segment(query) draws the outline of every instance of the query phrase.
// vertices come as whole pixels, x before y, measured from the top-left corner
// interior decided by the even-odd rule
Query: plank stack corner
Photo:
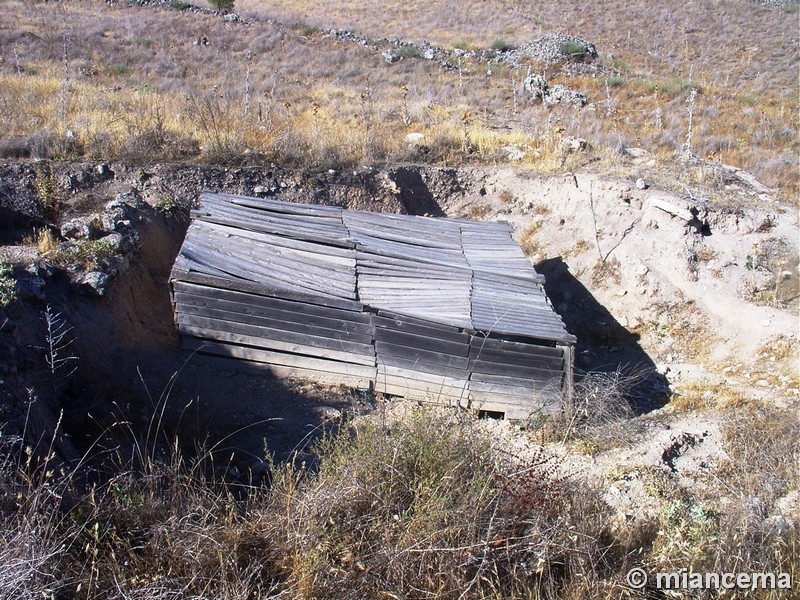
[[[237,365],[266,368],[277,376],[298,376],[356,387],[371,387],[380,393],[457,406],[521,420],[541,410],[557,410],[570,400],[572,384],[572,350],[575,342],[545,296],[542,279],[513,239],[509,224],[350,211],[344,209],[204,192],[171,273],[174,316],[185,348],[206,361],[235,360]]]

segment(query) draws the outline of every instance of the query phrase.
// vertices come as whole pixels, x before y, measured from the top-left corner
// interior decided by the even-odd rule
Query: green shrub
[[[0,308],[7,306],[16,300],[17,296],[14,277],[13,279],[11,266],[2,258],[0,258]]]
[[[209,0],[210,4],[219,11],[224,12],[229,12],[233,10],[235,4],[235,0]]]
[[[409,45],[405,46],[400,46],[397,50],[398,55],[404,58],[409,58],[420,57],[421,53],[418,47],[414,45]]]
[[[512,44],[503,39],[495,39],[490,48],[499,52],[505,52],[513,48]]]
[[[563,55],[572,56],[579,56],[584,55],[589,53],[589,48],[584,44],[579,43],[570,41],[565,41],[559,46],[559,50]]]

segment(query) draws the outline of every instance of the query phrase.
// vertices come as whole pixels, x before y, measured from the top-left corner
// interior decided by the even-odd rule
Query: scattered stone
[[[638,178],[635,183],[635,187],[640,190],[644,190],[648,188],[648,186],[644,180],[643,178]]]
[[[523,159],[526,155],[526,153],[518,148],[511,146],[506,146],[501,149],[506,155],[507,158],[512,161],[518,161]]]
[[[390,64],[400,61],[403,58],[398,54],[389,49],[382,51],[382,55],[386,62]]]
[[[577,108],[585,105],[589,102],[585,93],[573,91],[562,85],[555,85],[546,92],[544,98],[544,103],[548,105],[553,105],[562,103],[566,104],[570,104]]]
[[[412,132],[405,136],[406,143],[414,145],[419,145],[425,140],[425,136],[421,133],[416,132]]]
[[[557,34],[550,34],[542,36],[509,51],[503,54],[502,60],[513,67],[519,67],[524,62],[531,60],[547,63],[556,63],[570,60],[584,62],[591,62],[598,56],[595,45],[582,38]]]
[[[61,225],[60,230],[61,236],[66,239],[70,239],[74,240],[81,239],[95,239],[97,232],[93,224],[94,219],[91,215],[90,217],[80,217],[68,220]]]
[[[582,151],[586,149],[588,145],[586,140],[582,138],[578,138],[570,136],[563,139],[561,144],[563,149],[568,152],[575,152]]]
[[[99,297],[105,295],[110,279],[108,274],[98,271],[91,271],[79,275],[74,282],[78,292],[86,295]]]

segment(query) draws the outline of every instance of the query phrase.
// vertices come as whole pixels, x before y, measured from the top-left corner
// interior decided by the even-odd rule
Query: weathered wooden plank
[[[522,398],[532,398],[545,393],[550,394],[561,394],[561,382],[553,382],[552,384],[543,386],[540,382],[535,382],[527,380],[519,380],[512,377],[506,378],[506,381],[485,381],[481,379],[476,379],[474,376],[470,378],[470,389],[476,393],[480,392],[489,394],[493,393]]]
[[[510,352],[488,348],[481,349],[473,347],[470,351],[470,358],[472,362],[479,362],[494,363],[500,365],[506,364],[537,368],[547,370],[559,370],[563,365],[563,357],[538,354],[531,352],[527,353],[523,352]]]
[[[379,364],[396,367],[412,371],[416,371],[440,376],[466,380],[468,378],[469,372],[466,368],[453,366],[438,365],[412,360],[407,360],[389,355],[387,356],[376,356]]]
[[[448,386],[435,383],[415,380],[408,378],[401,378],[385,375],[378,372],[376,380],[376,389],[385,389],[389,387],[406,390],[408,392],[414,391],[435,396],[442,395],[452,396],[467,399],[469,396],[469,382],[464,380],[460,386]]]
[[[478,384],[509,393],[508,390],[526,390],[526,394],[534,392],[561,392],[563,385],[563,373],[559,374],[551,374],[544,379],[533,379],[525,377],[506,376],[472,372],[470,380]]]
[[[451,341],[460,343],[467,336],[467,344],[471,341],[465,332],[453,327],[443,326],[438,326],[437,324],[410,317],[389,316],[385,311],[381,311],[376,315],[372,316],[372,323],[377,328],[402,331],[409,334],[426,337],[435,337],[447,341]]]
[[[211,236],[187,238],[183,246],[207,252],[210,261],[215,261],[215,266],[221,269],[236,267],[242,272],[251,273],[256,277],[280,279],[284,281],[296,281],[298,285],[332,293],[338,290],[355,293],[355,268],[333,267],[329,265],[312,265],[307,263],[300,265],[275,253],[270,249],[255,243],[247,243],[231,238],[221,238],[215,242],[215,238]]]
[[[563,362],[557,369],[551,366],[523,364],[496,363],[479,360],[469,361],[469,370],[477,377],[485,381],[493,377],[510,377],[522,380],[528,380],[549,381],[555,378],[560,379],[563,375]]]
[[[197,221],[193,228],[198,228],[202,231],[214,231],[222,235],[235,235],[247,239],[251,239],[269,246],[294,250],[310,253],[319,253],[321,260],[346,264],[355,263],[355,249],[329,245],[311,241],[299,240],[283,236],[222,225],[206,221]]]
[[[233,277],[261,284],[266,288],[294,289],[300,292],[308,294],[315,294],[352,300],[356,298],[355,283],[354,278],[350,288],[341,288],[341,283],[330,280],[321,280],[310,277],[303,277],[299,272],[288,269],[279,269],[270,264],[264,265],[256,260],[234,255],[227,252],[220,252],[214,262],[220,270],[227,272]],[[193,252],[202,247],[196,241],[185,241],[183,247]]]
[[[182,345],[184,349],[196,351],[202,353],[233,357],[280,366],[308,369],[328,373],[354,376],[368,378],[374,380],[376,376],[376,371],[375,367],[318,358],[283,353],[194,338],[189,336],[184,336]]]
[[[398,386],[376,383],[375,388],[376,392],[394,396],[399,396],[409,399],[455,407],[459,406],[466,407],[469,401],[468,394],[455,394],[451,395],[441,392],[418,390],[404,386]]]
[[[332,218],[341,221],[343,209],[337,206],[317,205],[306,203],[289,202],[223,193],[205,192],[200,196],[200,204],[211,203],[215,204],[224,203],[245,202],[258,208],[281,213],[310,216],[317,216],[323,218]]]
[[[244,197],[235,197],[234,201],[219,202],[210,207],[201,205],[196,212],[202,213],[204,211],[211,214],[229,214],[256,221],[269,221],[286,224],[305,230],[315,229],[321,231],[347,231],[340,216],[331,216],[307,214],[288,213],[284,211],[273,210],[267,207],[259,206],[258,200]]]
[[[212,355],[194,354],[190,360],[194,363],[210,366],[219,369],[226,369],[238,372],[251,373],[268,373],[280,378],[295,378],[330,384],[339,384],[362,388],[370,388],[373,384],[374,376],[361,376],[315,370],[296,367],[290,367],[246,360],[242,358]]]
[[[330,265],[341,270],[354,270],[356,262],[355,249],[348,249],[312,242],[303,241],[266,233],[238,229],[208,222],[198,221],[192,230],[192,235],[202,235],[226,244],[230,241],[249,248],[256,248],[261,252],[265,252],[277,256],[290,257],[298,261],[314,265]]]
[[[177,324],[198,327],[209,330],[244,334],[257,340],[262,338],[266,341],[253,342],[250,344],[267,348],[268,340],[273,340],[290,343],[297,346],[307,346],[317,348],[323,348],[359,356],[370,356],[374,362],[374,347],[370,342],[365,343],[344,338],[339,334],[330,330],[317,329],[313,334],[304,333],[283,329],[282,326],[272,327],[259,323],[246,323],[220,318],[217,314],[194,314],[184,309],[177,314]],[[281,347],[281,351],[308,353],[302,350],[293,350],[287,347]],[[336,337],[324,335],[327,331],[337,335]],[[346,357],[337,359],[348,361]],[[191,308],[183,305],[179,305],[183,308]]]
[[[233,215],[205,215],[201,217],[205,221],[262,232],[288,236],[298,239],[308,240],[330,245],[339,246],[345,248],[354,248],[354,243],[350,241],[349,237],[341,236],[327,236],[315,230],[305,230],[301,232],[287,225],[269,222],[245,221]]]
[[[289,354],[331,360],[351,364],[356,364],[370,366],[374,364],[374,355],[350,353],[323,347],[320,342],[308,340],[309,344],[302,344],[291,341],[283,341],[276,336],[268,337],[241,332],[245,329],[237,324],[223,323],[219,325],[215,325],[202,318],[186,315],[178,315],[178,328],[181,334],[201,339],[247,346]]]
[[[546,346],[534,343],[527,343],[502,339],[495,337],[485,337],[478,335],[472,335],[470,342],[470,346],[484,351],[512,352],[516,352],[524,354],[532,354],[555,357],[559,359],[563,357],[563,352],[561,348],[554,346]]]
[[[395,345],[424,350],[424,351],[444,354],[461,357],[468,357],[470,348],[469,335],[463,334],[459,340],[448,340],[432,336],[422,336],[409,332],[377,327],[374,334],[376,341],[384,342],[388,345]]]
[[[377,367],[379,376],[383,376],[407,379],[410,381],[433,384],[439,386],[462,388],[468,379],[460,377],[449,377],[439,374],[432,374],[423,372],[413,369],[407,369],[400,367],[379,363]]]
[[[190,272],[178,272],[173,279],[173,286],[180,282],[192,283],[225,290],[233,290],[261,296],[294,301],[323,307],[343,309],[348,312],[361,312],[364,306],[361,302],[289,290],[275,290],[261,284],[234,279],[227,279],[216,276]]]
[[[470,361],[465,357],[457,356],[392,344],[378,340],[376,340],[375,345],[378,356],[384,361],[389,361],[390,357],[394,357],[415,363],[426,363],[432,365],[439,365],[451,368],[467,369]]]
[[[337,332],[347,336],[352,341],[362,341],[370,344],[373,338],[372,329],[369,324],[282,310],[259,307],[239,302],[233,302],[228,300],[210,299],[177,291],[173,297],[175,304],[180,304],[180,310],[191,314],[217,316],[229,320],[243,322],[251,322],[298,332],[312,334],[317,331],[322,331],[327,336]]]

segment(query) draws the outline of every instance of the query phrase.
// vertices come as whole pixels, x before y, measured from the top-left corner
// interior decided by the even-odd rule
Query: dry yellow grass
[[[700,6],[671,1],[655,10],[648,4],[586,6],[552,0],[535,4],[499,0],[431,3],[339,2],[237,1],[244,22],[228,22],[218,15],[107,4],[98,0],[52,3],[9,0],[0,16],[0,144],[39,135],[35,151],[51,156],[154,160],[196,158],[208,161],[275,162],[322,167],[348,167],[361,164],[413,160],[443,164],[507,162],[507,145],[525,151],[519,167],[547,173],[568,169],[614,167],[617,146],[641,146],[654,152],[663,165],[681,155],[688,136],[688,99],[691,89],[699,90],[693,110],[692,151],[701,157],[746,168],[790,198],[798,193],[798,98],[795,73],[799,45],[790,19],[778,8],[734,0]],[[458,69],[445,70],[436,62],[413,56],[388,65],[377,48],[333,39],[315,31],[316,27],[347,27],[363,35],[432,42],[447,47],[488,48],[500,39],[519,44],[546,33],[561,32],[583,36],[596,44],[601,55],[594,68],[577,75],[548,66],[547,79],[587,93],[592,106],[581,109],[530,102],[522,88],[524,72],[464,55]],[[589,151],[565,154],[560,142],[569,135],[588,139]],[[427,152],[410,151],[404,136],[413,132],[424,134]]]

